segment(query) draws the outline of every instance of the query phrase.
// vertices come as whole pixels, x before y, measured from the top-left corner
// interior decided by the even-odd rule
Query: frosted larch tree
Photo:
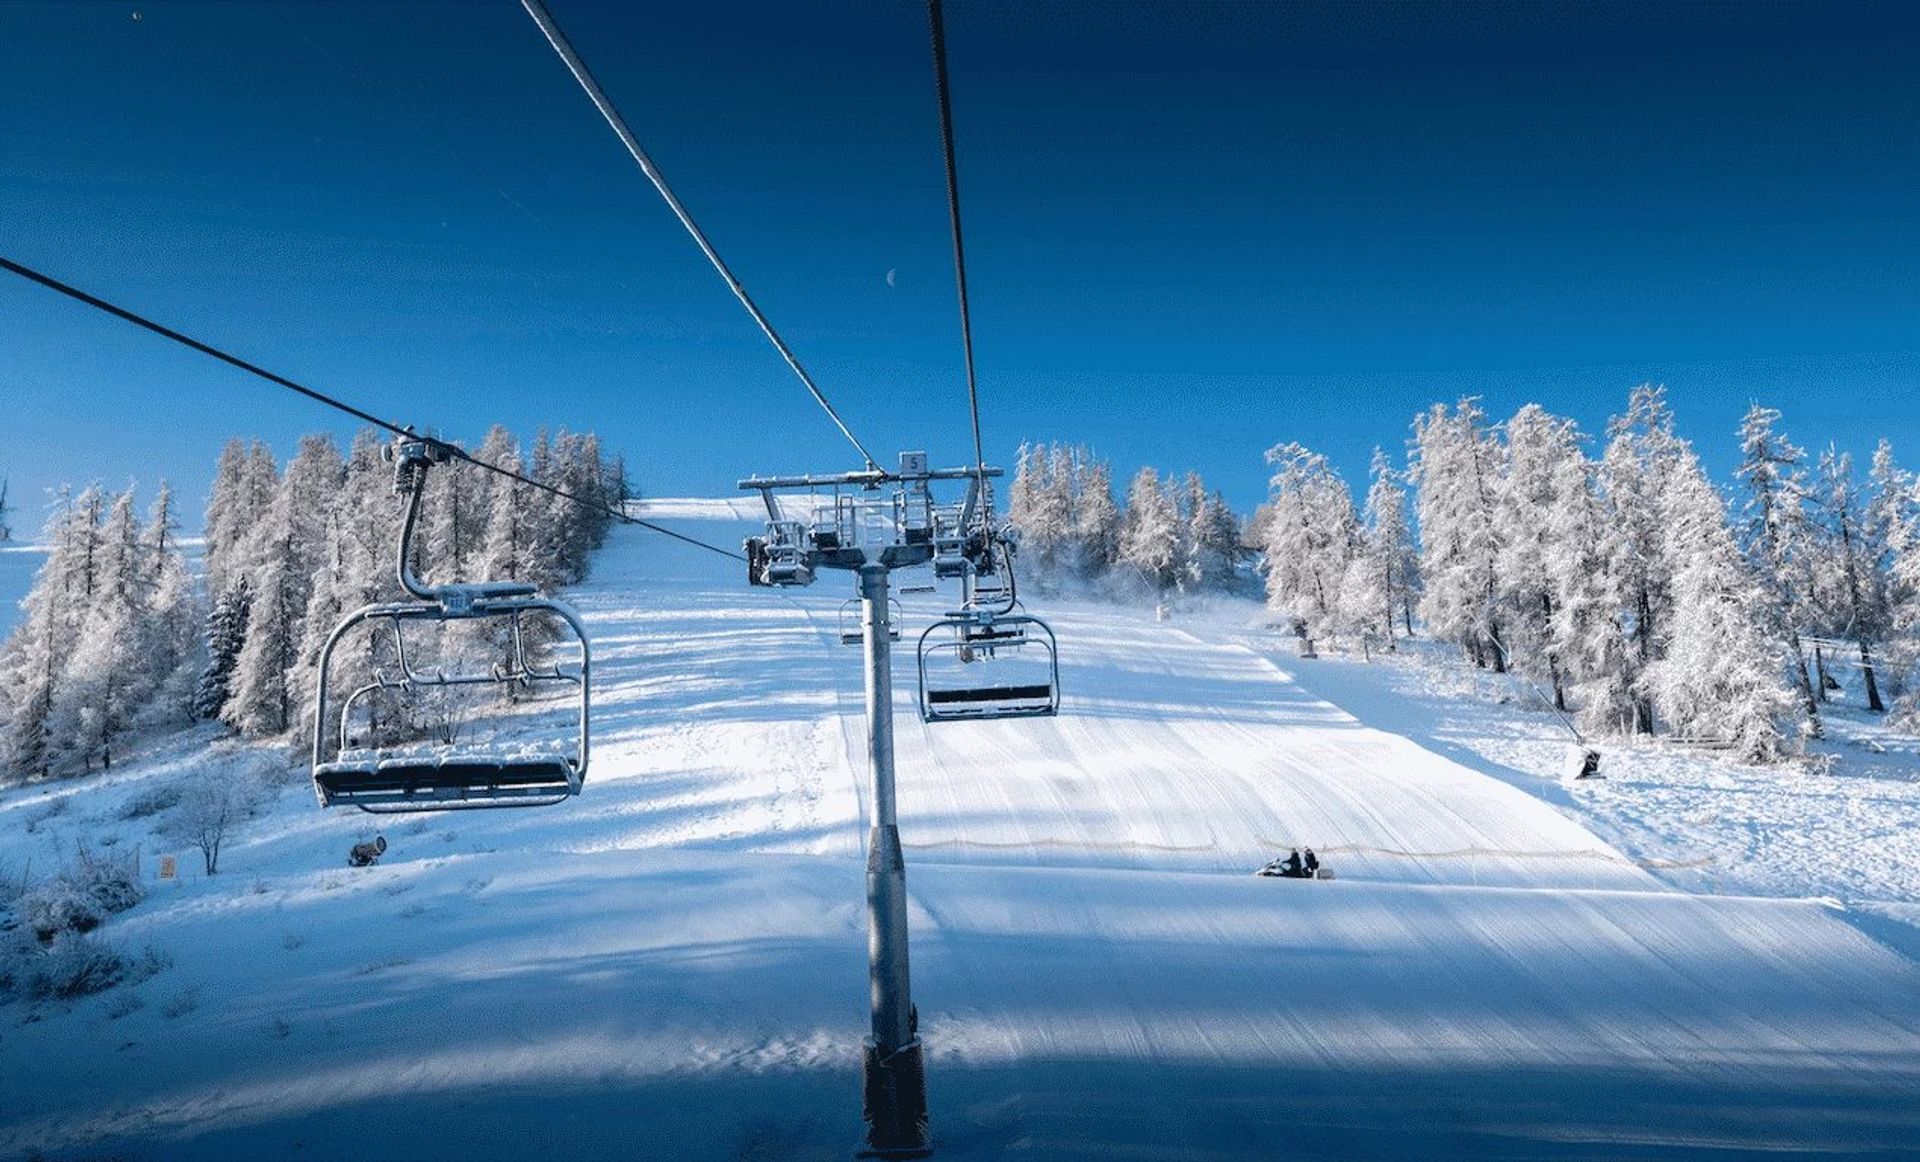
[[[1763,762],[1779,758],[1786,745],[1780,723],[1794,712],[1794,699],[1783,678],[1782,646],[1766,629],[1766,593],[1751,573],[1728,526],[1725,505],[1690,450],[1683,443],[1658,504],[1666,556],[1674,565],[1671,583],[1674,597],[1663,654],[1649,665],[1646,678],[1656,708],[1676,735],[1728,741],[1748,761]]]
[[[1823,735],[1818,699],[1807,666],[1801,640],[1813,587],[1813,538],[1805,507],[1809,491],[1803,464],[1804,453],[1775,429],[1781,413],[1754,403],[1745,414],[1740,431],[1742,462],[1736,474],[1747,490],[1739,539],[1750,566],[1767,594],[1766,623],[1786,646],[1789,671],[1796,685],[1811,738]]]
[[[1128,488],[1127,504],[1119,541],[1118,562],[1133,569],[1159,595],[1164,595],[1177,581],[1180,527],[1177,505],[1163,487],[1158,473],[1153,467],[1142,467]]]
[[[1439,403],[1416,420],[1410,475],[1416,486],[1422,550],[1420,568],[1422,580],[1421,615],[1433,636],[1459,642],[1474,662],[1503,672],[1506,664],[1498,610],[1500,541],[1495,503],[1503,456],[1496,436],[1488,430],[1478,400],[1463,397],[1451,412]]]
[[[1270,482],[1264,548],[1269,608],[1291,619],[1310,653],[1316,636],[1337,631],[1339,596],[1354,549],[1355,516],[1350,493],[1345,483],[1322,456],[1293,441],[1272,447],[1265,456],[1275,470]]]

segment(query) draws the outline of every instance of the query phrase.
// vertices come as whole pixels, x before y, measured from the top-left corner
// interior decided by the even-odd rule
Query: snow
[[[1065,707],[1059,719],[923,725],[911,711],[912,665],[895,664],[902,828],[934,1130],[940,1157],[1691,1157],[1713,1150],[1898,1154],[1920,1139],[1920,969],[1901,940],[1916,899],[1875,878],[1838,884],[1841,906],[1732,877],[1740,853],[1711,846],[1719,824],[1675,815],[1666,800],[1703,769],[1748,778],[1717,759],[1610,750],[1608,783],[1571,789],[1534,773],[1559,745],[1545,716],[1433,692],[1421,667],[1294,661],[1247,629],[1247,606],[1157,622],[1148,611],[1031,598],[1060,634]],[[595,747],[584,796],[559,808],[392,818],[319,811],[296,776],[230,839],[219,877],[187,873],[100,930],[131,950],[151,943],[174,960],[159,976],[68,1005],[0,1006],[0,1156],[475,1158],[845,1158],[858,1139],[859,1045],[865,1030],[861,679],[857,652],[837,640],[844,578],[797,593],[747,589],[736,563],[635,529],[620,529],[571,598],[595,631]],[[176,852],[165,815],[124,819],[135,800],[195,769],[280,770],[282,751],[217,742],[211,729],[163,741],[105,778],[0,794],[0,867],[45,866],[76,839]],[[650,501],[645,515],[720,545],[751,532],[758,501]],[[1251,871],[1293,843],[1313,845],[1341,878],[1328,883],[1257,879]],[[379,831],[391,846],[378,868],[346,869],[346,847]],[[1715,857],[1716,884],[1658,865],[1679,855]],[[940,602],[907,595],[907,642]]]

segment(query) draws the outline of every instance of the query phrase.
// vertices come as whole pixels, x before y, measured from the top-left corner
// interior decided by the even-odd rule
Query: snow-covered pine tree
[[[1104,574],[1118,559],[1122,516],[1114,498],[1110,464],[1089,454],[1082,458],[1083,471],[1078,491],[1071,536],[1075,548],[1076,568],[1082,576],[1092,578]]]
[[[1920,667],[1920,480],[1897,464],[1890,444],[1884,438],[1877,446],[1869,476],[1869,499],[1864,523],[1871,542],[1879,548],[1889,627],[1881,672],[1885,675],[1892,720],[1910,729],[1920,728],[1920,683],[1913,680]]]
[[[1377,639],[1388,651],[1397,650],[1396,622],[1405,622],[1410,626],[1412,598],[1410,580],[1416,566],[1416,552],[1406,517],[1406,495],[1388,457],[1376,446],[1370,465],[1371,479],[1355,544],[1355,555],[1342,586],[1340,608],[1350,631]]]
[[[0,684],[8,696],[9,712],[0,741],[0,766],[14,780],[43,779],[52,775],[56,756],[52,726],[78,616],[74,607],[80,603],[69,586],[75,572],[72,559],[78,551],[72,494],[64,486],[43,530],[49,552],[22,604],[24,616],[0,650]]]
[[[1237,520],[1221,494],[1208,490],[1199,473],[1190,471],[1183,481],[1180,499],[1181,534],[1179,571],[1181,586],[1195,590],[1223,590],[1232,584],[1239,555],[1239,529]]]
[[[1395,649],[1392,601],[1386,585],[1386,571],[1381,562],[1382,553],[1373,531],[1362,522],[1355,525],[1352,535],[1351,554],[1344,574],[1339,583],[1330,624],[1334,636],[1358,642],[1364,652],[1369,654],[1377,646]]]
[[[1787,742],[1780,724],[1794,713],[1794,698],[1783,677],[1785,669],[1782,647],[1766,626],[1767,595],[1752,574],[1728,526],[1725,501],[1708,480],[1691,448],[1680,441],[1657,504],[1665,558],[1674,565],[1671,577],[1672,607],[1665,629],[1665,650],[1647,668],[1646,683],[1658,711],[1676,735],[1728,741],[1747,761],[1764,762],[1779,758]]]
[[[97,484],[91,484],[80,492],[67,508],[66,526],[62,533],[67,549],[67,568],[64,584],[66,588],[69,631],[76,635],[92,603],[96,591],[105,505],[104,495]]]
[[[1813,592],[1813,531],[1804,506],[1809,493],[1801,450],[1774,429],[1782,414],[1754,403],[1745,414],[1740,430],[1742,462],[1736,474],[1747,488],[1739,539],[1748,562],[1769,598],[1765,611],[1766,623],[1786,647],[1789,672],[1797,686],[1809,736],[1818,738],[1823,732],[1817,699],[1802,649],[1801,635],[1809,621],[1808,605]]]
[[[233,671],[231,694],[221,713],[222,720],[248,737],[269,737],[283,733],[294,724],[296,699],[291,681],[299,657],[300,637],[316,574],[324,555],[327,521],[343,481],[344,464],[331,436],[316,435],[303,438],[261,526],[247,544],[247,567],[252,593],[245,639]]]
[[[204,662],[201,628],[205,607],[181,550],[173,491],[164,479],[150,510],[141,541],[143,582],[147,596],[147,621],[140,645],[154,672],[154,686],[147,706],[139,717],[144,724],[156,726],[184,725],[193,720],[195,691]]]
[[[1040,571],[1050,577],[1061,577],[1071,566],[1078,554],[1074,533],[1074,521],[1085,450],[1055,443],[1048,450],[1048,467],[1038,492],[1036,517],[1048,531],[1045,559],[1040,563]],[[1027,543],[1022,540],[1022,553],[1031,559]]]
[[[111,767],[115,743],[130,730],[159,680],[142,648],[147,616],[147,592],[132,489],[117,494],[101,531],[94,566],[93,596],[87,603],[71,651],[65,661],[65,681],[50,727],[69,771],[76,774]]]
[[[1027,445],[1021,447],[1014,480],[1008,491],[1008,519],[1020,533],[1020,558],[1027,574],[1042,582],[1057,578],[1073,549],[1071,458],[1060,445]]]
[[[1609,441],[1597,472],[1604,504],[1603,576],[1609,581],[1608,606],[1618,610],[1630,645],[1620,660],[1623,670],[1619,678],[1631,695],[1631,731],[1650,734],[1654,728],[1652,691],[1647,684],[1647,669],[1663,655],[1673,607],[1672,578],[1675,563],[1669,554],[1670,541],[1664,536],[1662,502],[1690,451],[1675,434],[1663,388],[1648,383],[1632,390],[1627,412],[1609,421]]]
[[[1433,636],[1459,642],[1475,663],[1505,670],[1498,602],[1500,541],[1496,510],[1497,487],[1502,473],[1502,451],[1476,399],[1463,397],[1451,412],[1439,403],[1415,421],[1410,475],[1416,486],[1422,550],[1420,565],[1423,589],[1419,611]]]
[[[1817,473],[1818,567],[1814,596],[1817,615],[1824,632],[1856,641],[1867,702],[1870,710],[1883,713],[1885,707],[1876,676],[1875,651],[1891,632],[1892,612],[1886,582],[1886,546],[1866,528],[1867,506],[1854,479],[1851,456],[1830,444],[1820,457]]]
[[[581,503],[562,496],[542,493],[548,510],[550,547],[557,583],[569,585],[585,578],[592,550],[604,541],[606,518],[597,506],[606,504],[600,493],[603,475],[596,439],[561,431],[553,437],[548,468],[549,476],[543,481],[585,502]]]
[[[1177,578],[1180,526],[1177,505],[1164,488],[1157,470],[1149,466],[1140,469],[1129,486],[1126,509],[1119,538],[1118,561],[1133,570],[1158,595],[1164,595],[1174,584]]]
[[[231,580],[227,574],[229,563],[245,534],[246,522],[259,514],[245,511],[248,500],[248,456],[246,442],[238,436],[227,441],[220,454],[203,519],[203,566],[210,594],[217,597],[225,591]]]
[[[243,573],[234,578],[212,602],[206,621],[204,652],[205,660],[193,694],[192,711],[194,718],[206,720],[219,718],[231,695],[232,675],[244,642],[251,603],[250,584]]]
[[[1366,518],[1376,562],[1383,571],[1382,585],[1388,604],[1387,617],[1390,624],[1397,617],[1405,634],[1411,638],[1413,631],[1413,612],[1421,591],[1418,550],[1409,520],[1403,473],[1395,469],[1384,451],[1376,447],[1370,466],[1371,479],[1366,504]],[[1389,623],[1387,643],[1389,650],[1396,649]]]
[[[1339,632],[1339,598],[1354,551],[1354,535],[1357,522],[1348,486],[1323,457],[1294,441],[1270,448],[1265,457],[1276,470],[1269,483],[1270,494],[1264,544],[1269,608],[1291,619],[1310,647],[1316,636]]]
[[[1529,403],[1506,423],[1507,467],[1497,498],[1499,598],[1508,634],[1504,642],[1513,664],[1534,679],[1549,684],[1556,709],[1566,711],[1566,677],[1555,631],[1556,590],[1549,562],[1562,548],[1555,540],[1554,514],[1565,510],[1571,499],[1561,495],[1562,488],[1585,488],[1584,473],[1568,471],[1568,464],[1583,460],[1577,426],[1570,420],[1551,415],[1538,405]]]
[[[1552,617],[1548,632],[1552,651],[1561,661],[1580,725],[1593,734],[1625,733],[1634,717],[1633,673],[1628,661],[1629,649],[1611,579],[1607,573],[1609,541],[1605,513],[1595,487],[1595,465],[1576,448],[1573,456],[1560,459],[1553,465],[1557,478],[1550,489],[1551,505],[1540,517],[1546,525],[1545,540],[1550,549],[1541,563],[1552,600]]]

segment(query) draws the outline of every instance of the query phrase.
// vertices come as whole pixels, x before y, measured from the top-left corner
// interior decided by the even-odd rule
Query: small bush
[[[126,821],[148,818],[177,806],[183,796],[183,786],[177,781],[157,785],[144,790],[127,801],[122,807],[120,818]]]
[[[74,857],[56,876],[24,887],[13,905],[20,918],[42,944],[51,944],[60,933],[86,934],[99,926],[107,916],[136,906],[145,894],[140,880],[137,851],[123,856],[96,853],[83,844],[76,848]]]
[[[125,979],[129,966],[126,958],[115,948],[101,940],[70,932],[59,936],[49,948],[42,950],[25,971],[26,994],[35,999],[75,999],[103,991]]]
[[[141,881],[138,852],[121,855],[105,853],[97,854],[83,844],[76,848],[75,859],[65,875],[75,879],[90,896],[109,914],[129,910],[144,898],[144,887]]]

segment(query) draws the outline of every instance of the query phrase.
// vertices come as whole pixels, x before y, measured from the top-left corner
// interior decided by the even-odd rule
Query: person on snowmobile
[[[1293,849],[1282,865],[1281,875],[1290,878],[1300,878],[1304,875],[1301,855],[1299,849]]]
[[[1303,864],[1305,877],[1312,878],[1317,876],[1320,864],[1312,849],[1308,848],[1305,852]]]

